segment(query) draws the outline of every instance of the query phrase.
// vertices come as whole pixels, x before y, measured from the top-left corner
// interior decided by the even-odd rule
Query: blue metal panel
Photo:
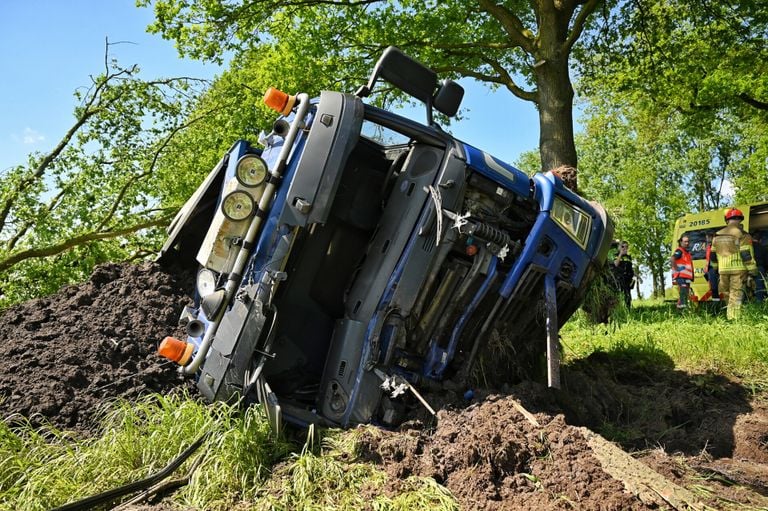
[[[559,195],[577,205],[593,217],[593,231],[589,243],[596,243],[599,235],[596,231],[597,217],[593,207],[583,200],[571,200],[575,195],[564,188],[560,189],[561,181],[550,173],[534,175],[533,179],[535,186],[535,198],[539,204],[540,213],[514,266],[502,284],[498,293],[506,298],[510,296],[528,266],[534,264],[546,268],[549,274],[556,275],[566,258],[575,263],[576,271],[571,277],[573,283],[580,283],[591,259],[592,250],[584,251],[549,217],[555,195]],[[554,246],[545,254],[540,250],[541,244],[545,239]]]
[[[432,346],[425,362],[423,373],[429,377],[434,378],[442,378],[444,372],[453,359],[460,338],[467,323],[472,316],[482,300],[485,297],[496,277],[498,258],[492,255],[485,279],[468,306],[466,308],[454,326],[448,345],[444,350],[435,342]]]
[[[534,188],[534,198],[539,204],[539,210],[543,212],[550,212],[554,201],[555,191],[556,193],[555,186],[558,181],[551,173],[545,174],[537,174],[533,176]]]
[[[275,196],[269,209],[269,215],[265,220],[249,265],[248,273],[256,280],[256,275],[262,271],[272,257],[281,236],[288,231],[278,230],[278,220],[281,216],[286,203],[286,198],[291,180],[295,174],[297,166],[297,158],[291,158],[284,172],[282,183]],[[262,156],[269,168],[273,168],[283,145],[281,139],[267,146]],[[306,138],[303,134],[299,134],[294,145],[293,154],[301,154]]]
[[[592,217],[591,231],[587,243],[586,252],[593,255],[593,259],[599,259],[601,255],[601,245],[607,244],[612,236],[612,229],[606,225],[607,217],[601,206],[595,203],[590,203],[564,186],[563,182],[549,171],[545,174],[536,174],[533,178],[535,189],[535,198],[539,203],[540,211],[550,211],[556,195],[579,208]],[[606,236],[607,231],[611,231],[607,237]]]
[[[530,180],[527,175],[515,167],[500,160],[487,153],[467,144],[463,144],[469,167],[477,172],[519,195],[526,197],[530,197]]]

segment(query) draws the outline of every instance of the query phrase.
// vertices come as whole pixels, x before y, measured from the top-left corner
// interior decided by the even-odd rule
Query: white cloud
[[[21,134],[11,134],[11,138],[14,142],[23,144],[24,145],[32,145],[36,144],[45,140],[45,136],[41,133],[31,128],[26,127]]]
[[[45,136],[42,134],[28,127],[27,126],[24,130],[22,138],[22,143],[26,145],[31,145],[45,140]]]

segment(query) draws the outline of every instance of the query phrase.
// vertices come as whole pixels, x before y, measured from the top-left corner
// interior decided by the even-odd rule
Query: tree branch
[[[737,95],[740,100],[751,106],[760,110],[768,110],[768,103],[761,101],[751,97],[745,93],[741,93]]]
[[[29,229],[36,225],[35,220],[28,220],[23,226],[19,228],[17,232],[6,244],[6,250],[9,251],[13,250]],[[57,195],[51,199],[45,209],[47,214],[49,214],[59,205],[61,200],[66,195],[67,189],[66,187],[61,189]]]
[[[518,98],[536,103],[538,100],[538,93],[535,91],[529,91],[524,89],[517,84],[514,79],[499,62],[484,55],[474,55],[470,53],[452,52],[452,54],[478,58],[491,67],[497,74],[493,75],[482,73],[473,69],[457,65],[438,66],[432,67],[436,73],[449,72],[456,73],[463,76],[470,77],[480,81],[502,85]]]
[[[493,0],[478,0],[480,7],[486,12],[498,20],[501,24],[510,40],[532,56],[535,52],[534,39],[525,34],[531,32],[526,29],[522,22],[516,15],[506,8],[501,5],[496,4]]]
[[[206,117],[206,115],[202,115],[187,122],[176,126],[164,139],[158,148],[154,152],[152,160],[148,169],[141,173],[130,178],[123,186],[118,193],[113,205],[108,213],[97,226],[97,230],[101,230],[110,222],[130,187],[138,181],[151,175],[154,171],[161,153],[179,132]]]
[[[35,258],[44,258],[56,255],[91,241],[94,241],[114,238],[133,233],[146,228],[159,226],[167,224],[171,220],[172,216],[169,215],[152,219],[119,229],[102,231],[94,231],[86,233],[53,245],[25,250],[15,253],[0,260],[0,273],[25,260]]]
[[[5,227],[7,219],[17,200],[30,186],[43,176],[50,165],[69,144],[76,133],[85,125],[88,120],[103,110],[107,106],[100,104],[102,91],[108,87],[109,82],[124,74],[130,74],[130,71],[123,69],[116,73],[106,75],[103,79],[95,81],[95,88],[88,93],[82,113],[77,118],[75,123],[62,138],[55,148],[42,159],[30,175],[20,181],[15,190],[11,191],[0,209],[0,231]]]
[[[567,39],[564,44],[564,49],[563,54],[569,54],[574,44],[580,37],[584,29],[586,22],[589,17],[595,10],[600,2],[600,0],[587,0],[582,6],[574,22]]]

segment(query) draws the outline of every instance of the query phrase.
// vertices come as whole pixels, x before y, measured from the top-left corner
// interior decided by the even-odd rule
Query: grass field
[[[725,311],[714,303],[703,304],[681,313],[668,302],[654,301],[643,301],[634,304],[630,311],[622,311],[622,321],[596,325],[588,323],[586,315],[580,311],[565,326],[561,332],[565,361],[582,358],[597,350],[631,349],[639,352],[663,354],[671,359],[677,369],[695,373],[711,372],[739,380],[744,385],[768,390],[768,304],[744,304],[741,318],[737,321],[725,320]]]
[[[227,509],[351,509],[400,510],[420,509],[457,510],[458,504],[446,490],[430,478],[409,478],[392,496],[387,495],[388,476],[372,464],[357,460],[355,432],[330,431],[318,442],[300,439],[290,442],[273,437],[259,408],[250,408],[244,412],[222,404],[205,405],[187,396],[152,396],[137,404],[116,403],[103,415],[104,435],[98,438],[79,440],[52,429],[39,431],[0,424],[0,510],[38,511],[48,509],[144,477],[159,470],[205,432],[210,435],[205,448],[193,454],[180,470],[179,487],[173,499],[181,505],[210,510]],[[663,364],[671,360],[676,369],[697,373],[716,373],[732,378],[756,392],[768,391],[768,308],[756,305],[746,306],[741,321],[727,322],[722,312],[702,307],[680,314],[665,302],[643,302],[620,315],[621,320],[599,325],[590,324],[580,311],[561,332],[566,363],[586,357],[593,352],[624,350]]]

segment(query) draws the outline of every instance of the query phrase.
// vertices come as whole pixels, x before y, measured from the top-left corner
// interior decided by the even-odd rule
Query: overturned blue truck
[[[187,259],[198,267],[194,307],[186,307],[181,317],[188,339],[165,338],[159,352],[180,364],[180,371],[194,378],[206,399],[260,401],[276,428],[284,422],[344,427],[369,422],[393,426],[410,417],[418,406],[433,411],[425,392],[463,391],[479,380],[518,380],[531,374],[534,365],[544,369],[550,386],[559,386],[558,330],[580,305],[591,280],[599,273],[614,232],[603,208],[574,194],[552,173],[528,175],[489,154],[456,139],[437,126],[432,112],[455,116],[463,96],[463,88],[448,79],[439,83],[435,73],[391,46],[379,59],[368,82],[354,94],[325,91],[317,98],[269,90],[264,100],[281,114],[268,133],[261,135],[261,148],[238,140],[224,156],[173,220],[159,260]],[[427,121],[423,124],[363,102],[381,79],[426,105]]]

